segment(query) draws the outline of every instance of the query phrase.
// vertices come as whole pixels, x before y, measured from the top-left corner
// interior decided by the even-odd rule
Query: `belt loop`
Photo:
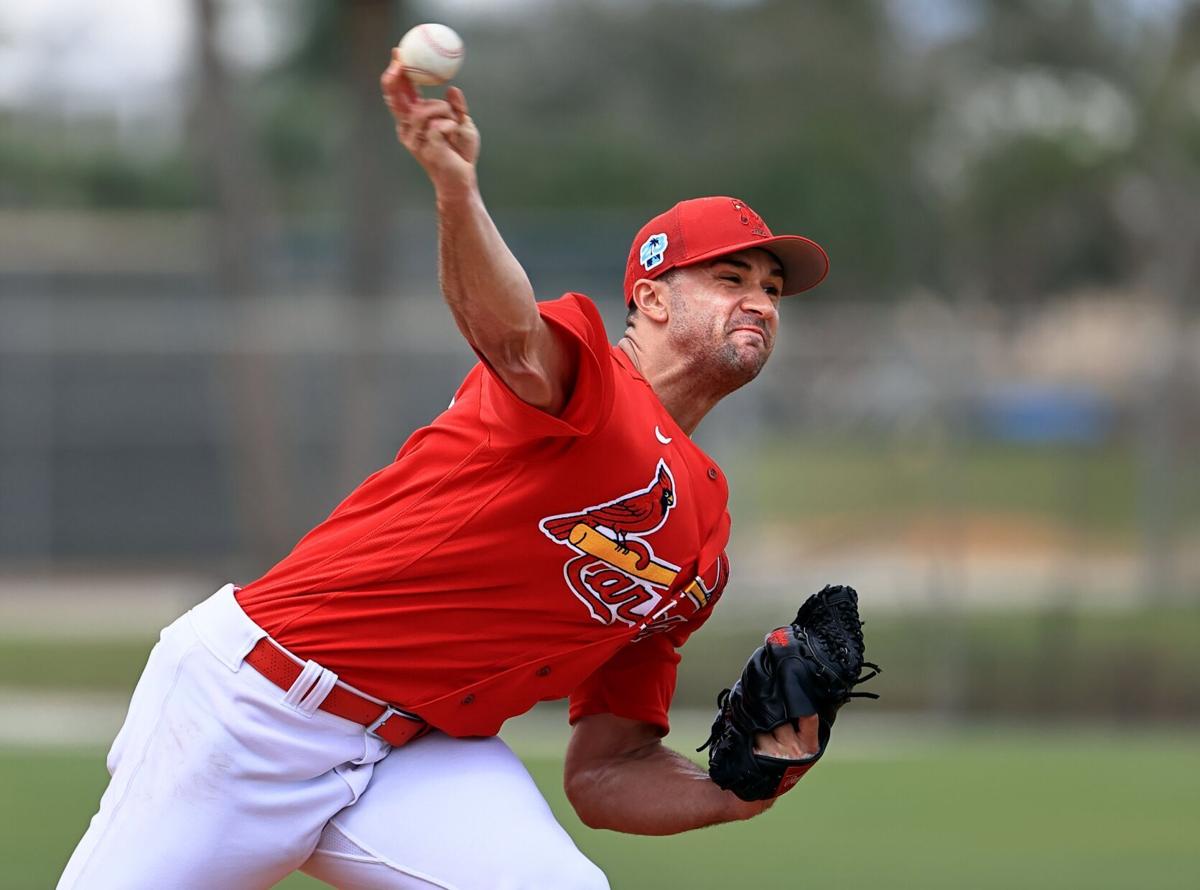
[[[283,698],[283,703],[296,710],[301,710],[301,704],[312,687],[319,679],[324,669],[316,662],[309,659]]]
[[[308,692],[296,707],[296,710],[308,716],[312,716],[324,701],[337,682],[338,678],[337,674],[327,669],[322,668],[321,674]]]

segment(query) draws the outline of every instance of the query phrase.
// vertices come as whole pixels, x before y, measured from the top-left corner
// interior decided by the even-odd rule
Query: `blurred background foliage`
[[[686,2],[540,4],[458,22],[472,54],[461,78],[487,142],[481,169],[489,200],[496,208],[659,208],[699,189],[751,196],[777,227],[802,226],[840,258],[827,291],[887,301],[920,283],[1026,301],[1082,284],[1128,280],[1142,273],[1157,195],[1194,189],[1200,160],[1199,13],[1192,3],[972,0],[941,2],[777,2],[721,4]],[[242,119],[273,214],[348,216],[346,182],[364,155],[385,152],[388,174],[375,183],[394,207],[426,207],[428,199],[417,172],[387,144],[388,125],[363,74],[381,68],[393,37],[424,10],[419,4],[372,0],[299,0],[273,6],[290,44],[263,67],[226,71],[233,117]],[[171,209],[209,206],[217,194],[197,171],[211,118],[195,111],[204,90],[202,67],[186,79],[177,112],[188,116],[186,135],[137,154],[107,149],[104,119],[42,124],[37,106],[6,110],[3,137],[4,205]]]

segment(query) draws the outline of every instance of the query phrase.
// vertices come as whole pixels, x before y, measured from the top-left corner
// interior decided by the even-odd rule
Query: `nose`
[[[771,321],[778,317],[778,307],[768,294],[761,290],[749,293],[740,306],[747,312]]]

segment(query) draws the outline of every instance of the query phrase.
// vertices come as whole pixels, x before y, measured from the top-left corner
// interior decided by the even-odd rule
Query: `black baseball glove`
[[[864,661],[864,644],[855,590],[847,586],[827,586],[804,602],[792,624],[769,632],[762,647],[753,653],[732,689],[723,690],[718,698],[718,712],[708,741],[699,750],[709,749],[709,774],[716,784],[747,801],[773,798],[792,788],[824,753],[838,709],[852,697],[879,698],[876,694],[852,691],[854,687],[881,672],[877,665]],[[768,733],[780,725],[816,714],[819,719],[819,752],[804,760],[783,759],[754,752],[755,733]],[[873,669],[863,677],[863,667]]]

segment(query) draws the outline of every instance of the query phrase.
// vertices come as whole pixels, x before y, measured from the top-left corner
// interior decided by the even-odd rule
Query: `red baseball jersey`
[[[279,643],[301,657],[315,660],[355,687],[420,715],[435,727],[453,736],[494,735],[506,718],[525,712],[538,701],[571,695],[571,720],[600,711],[655,724],[665,733],[679,655],[676,650],[710,613],[727,580],[728,488],[720,469],[676,424],[624,352],[610,345],[596,306],[579,293],[538,305],[542,315],[577,353],[577,370],[566,408],[556,417],[522,402],[483,361],[470,371],[446,411],[408,439],[393,463],[370,476],[276,566],[236,595],[244,610]]]

